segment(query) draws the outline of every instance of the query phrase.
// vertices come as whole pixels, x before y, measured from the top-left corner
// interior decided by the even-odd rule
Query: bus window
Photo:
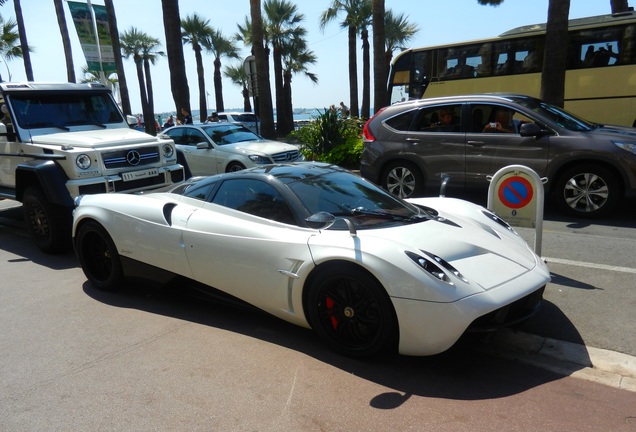
[[[568,66],[572,68],[587,68],[608,66],[621,63],[620,58],[621,52],[619,44],[620,38],[620,28],[609,29],[587,30],[574,33],[571,37],[571,49],[577,54],[571,53]]]

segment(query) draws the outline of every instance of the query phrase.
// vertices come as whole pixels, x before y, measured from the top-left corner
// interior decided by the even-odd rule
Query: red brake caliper
[[[327,312],[329,313],[330,317],[329,316],[333,329],[337,330],[338,325],[338,321],[336,316],[332,314],[332,309],[333,309],[335,305],[335,301],[331,298],[330,297],[326,297],[326,302]]]

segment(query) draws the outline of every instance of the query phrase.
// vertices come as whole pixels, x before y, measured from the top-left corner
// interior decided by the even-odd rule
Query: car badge
[[[126,156],[126,160],[129,164],[130,165],[135,166],[139,164],[141,160],[141,157],[138,151],[134,150],[132,150],[128,152]]]

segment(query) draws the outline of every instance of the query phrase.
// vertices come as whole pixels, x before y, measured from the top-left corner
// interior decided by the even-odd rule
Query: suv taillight
[[[375,137],[371,131],[369,127],[370,122],[378,115],[384,110],[387,108],[385,107],[383,108],[382,108],[376,113],[364,124],[362,132],[363,142],[365,143],[369,143],[374,142],[376,138]]]

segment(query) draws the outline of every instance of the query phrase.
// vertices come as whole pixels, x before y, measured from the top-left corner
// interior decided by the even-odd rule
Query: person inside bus
[[[513,114],[509,109],[498,108],[495,112],[493,119],[493,121],[486,124],[482,132],[491,133],[516,133],[516,129],[512,119]]]

